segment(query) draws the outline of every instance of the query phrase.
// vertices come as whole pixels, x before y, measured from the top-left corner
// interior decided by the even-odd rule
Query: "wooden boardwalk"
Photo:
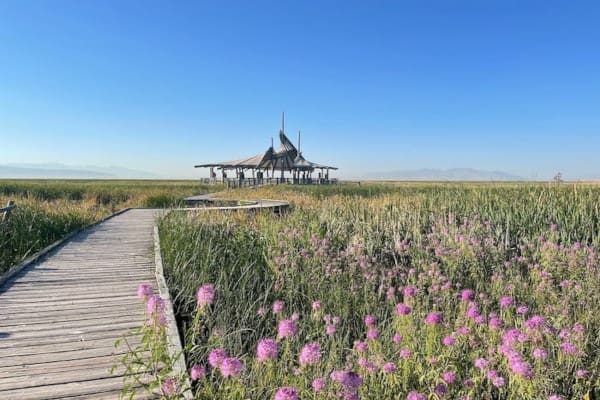
[[[122,374],[110,375],[109,370],[118,355],[127,351],[124,347],[115,350],[114,342],[142,323],[144,319],[143,307],[136,295],[137,284],[148,282],[155,284],[154,268],[153,231],[156,210],[133,209],[125,212],[80,233],[43,259],[27,267],[0,288],[0,399],[117,399],[124,384]]]

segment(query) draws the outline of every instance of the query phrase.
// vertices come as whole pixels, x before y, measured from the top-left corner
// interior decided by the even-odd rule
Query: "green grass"
[[[208,351],[220,346],[246,363],[242,381],[223,380],[215,370],[197,389],[197,398],[240,399],[272,398],[278,386],[295,385],[305,398],[328,398],[311,392],[310,380],[342,368],[350,356],[352,368],[366,379],[360,393],[362,399],[405,398],[410,390],[431,394],[445,369],[455,370],[461,379],[472,377],[476,383],[474,389],[452,387],[449,399],[468,394],[473,398],[538,400],[557,393],[567,398],[580,397],[597,382],[600,371],[600,320],[596,311],[600,298],[597,248],[600,244],[600,186],[588,185],[508,184],[379,184],[308,187],[285,186],[227,192],[230,198],[268,198],[289,200],[293,205],[291,213],[280,217],[267,213],[204,213],[193,216],[174,212],[159,223],[167,278],[182,328],[188,327],[195,309],[195,289],[210,282],[217,287],[217,301],[203,316],[199,333],[191,341],[188,362],[205,364]],[[564,356],[559,349],[560,340],[550,336],[538,344],[551,352],[547,362],[535,363],[530,354],[535,344],[527,342],[520,350],[535,369],[535,379],[522,379],[511,372],[503,357],[498,356],[495,367],[510,384],[498,389],[472,365],[475,358],[488,357],[487,348],[500,345],[501,333],[477,327],[464,318],[465,306],[459,300],[461,290],[454,285],[474,290],[488,300],[476,299],[483,316],[495,312],[503,318],[505,326],[523,328],[525,318],[499,309],[498,298],[508,295],[530,308],[529,315],[543,315],[555,329],[571,329],[577,322],[585,326],[585,335],[577,344],[583,353],[578,357]],[[256,315],[261,306],[268,309],[275,300],[285,301],[285,318],[295,312],[300,315],[298,336],[291,341],[280,340],[280,358],[270,370],[255,361],[255,344],[262,338],[276,336],[277,321],[284,316]],[[394,376],[372,375],[355,364],[359,355],[352,348],[353,341],[365,339],[364,315],[376,315],[382,339],[370,352],[375,360],[392,361],[400,368]],[[299,349],[309,341],[319,341],[323,351],[323,362],[303,374],[294,375]],[[487,345],[473,348],[464,343],[455,350],[441,347],[441,339],[463,325],[472,326],[472,339]],[[394,332],[402,333],[414,357],[402,362],[390,340]],[[422,323],[426,314],[434,310],[441,311],[449,325],[435,331]],[[395,315],[394,304],[405,301],[413,307],[409,326]],[[335,337],[325,336],[323,314],[337,315],[340,319]],[[413,284],[422,293],[415,300],[403,299],[400,289]],[[317,318],[310,308],[312,300],[322,301],[322,312]],[[586,379],[575,378],[577,368],[590,372]],[[453,284],[449,290],[439,293],[439,287],[447,280]],[[427,360],[436,355],[442,363],[431,366]],[[330,381],[329,393],[342,390]],[[391,287],[398,290],[389,300],[386,294]],[[565,291],[559,283],[572,286]]]
[[[141,207],[158,208],[178,206],[183,197],[221,189],[221,187],[204,185],[191,181],[146,181],[124,180],[105,181],[95,180],[0,180],[0,204],[5,205],[9,199],[15,201],[17,207],[12,213],[8,224],[0,224],[0,274],[26,257],[40,250],[63,237],[68,233],[100,219],[120,209],[128,207]]]

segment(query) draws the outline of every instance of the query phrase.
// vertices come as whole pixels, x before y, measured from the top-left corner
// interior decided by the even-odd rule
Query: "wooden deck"
[[[221,201],[236,201],[238,200],[214,197],[212,193],[202,195],[192,196],[184,198],[184,202],[189,205],[195,205],[202,204],[205,206],[199,207],[195,207],[191,206],[186,208],[178,209],[190,212],[215,211],[232,211],[241,210],[252,211],[269,209],[278,214],[282,213],[288,210],[290,205],[288,201],[266,199],[244,200],[247,204],[230,206],[211,206],[210,203]]]
[[[125,212],[80,233],[43,259],[27,267],[0,288],[0,399],[118,399],[123,383],[122,372],[110,376],[109,370],[118,355],[126,351],[124,347],[115,350],[114,342],[142,323],[144,316],[143,308],[135,293],[138,284],[147,282],[155,284],[154,269],[153,230],[156,210],[133,209]]]

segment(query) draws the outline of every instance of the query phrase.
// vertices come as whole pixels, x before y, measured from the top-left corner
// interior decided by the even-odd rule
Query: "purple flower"
[[[305,345],[302,349],[299,356],[299,362],[302,366],[315,364],[320,361],[321,357],[321,349],[319,343],[313,342]]]
[[[321,302],[319,301],[314,301],[312,304],[312,309],[315,311],[319,310],[321,307]]]
[[[491,317],[488,324],[489,328],[494,330],[499,329],[503,326],[503,323],[501,319],[497,317]]]
[[[322,391],[325,388],[326,384],[326,379],[324,378],[317,378],[313,380],[312,385],[313,391],[318,392]]]
[[[392,300],[394,297],[395,291],[395,287],[389,287],[386,292],[386,297],[388,300]]]
[[[234,357],[230,357],[223,359],[220,368],[221,373],[223,377],[231,377],[238,376],[241,372],[243,366],[242,362],[238,359]]]
[[[465,336],[469,334],[470,332],[470,328],[466,326],[461,326],[463,327],[459,327],[456,331],[457,334]]]
[[[264,307],[261,307],[257,310],[257,314],[261,316],[262,316],[266,315],[267,311]]]
[[[582,334],[583,333],[585,329],[583,325],[579,323],[575,323],[573,326],[572,330],[577,333],[580,334]]]
[[[403,290],[404,297],[406,298],[410,298],[415,296],[416,292],[417,291],[415,287],[410,286],[406,286]]]
[[[202,378],[206,375],[206,368],[200,365],[195,365],[190,369],[190,374],[192,381],[195,381]]]
[[[364,321],[365,325],[370,326],[372,326],[376,324],[376,319],[375,317],[371,315],[367,315],[366,317],[365,315]]]
[[[518,359],[514,359],[509,361],[509,365],[512,372],[518,375],[529,378],[533,377],[533,372],[529,363],[523,361]]]
[[[262,362],[277,359],[278,353],[278,345],[276,341],[272,339],[267,338],[260,341],[257,345],[257,359]]]
[[[368,345],[366,342],[356,341],[354,343],[354,348],[359,352],[363,352],[367,351],[368,347]]]
[[[499,376],[498,372],[495,370],[492,369],[488,371],[486,375],[488,379],[492,380],[493,379]]]
[[[442,322],[442,315],[439,313],[434,312],[430,312],[426,317],[424,321],[426,325],[437,325]]]
[[[333,325],[327,325],[326,328],[326,334],[329,336],[333,336],[337,332],[337,328]]]
[[[212,304],[214,302],[215,294],[215,290],[213,284],[208,284],[202,286],[198,288],[196,297],[198,306],[203,306]]]
[[[573,355],[578,353],[578,351],[577,347],[573,344],[569,342],[562,342],[560,346],[561,351],[566,354],[570,354]]]
[[[344,371],[336,370],[331,373],[330,376],[331,379],[341,384],[346,388],[356,389],[362,384],[363,380],[361,376],[356,373],[352,371]]]
[[[559,395],[552,395],[548,397],[548,400],[563,400],[563,397]]]
[[[359,397],[358,391],[355,389],[346,389],[342,394],[342,399],[345,400],[360,400]]]
[[[393,335],[392,340],[394,344],[398,344],[402,343],[403,338],[402,335],[396,333],[396,334]]]
[[[218,349],[214,349],[209,353],[208,358],[209,365],[214,368],[216,368],[220,367],[224,359],[228,357],[228,356],[225,350],[221,348],[216,348]]]
[[[463,302],[467,302],[473,300],[474,298],[474,293],[473,291],[469,289],[466,289],[461,292],[461,298]]]
[[[500,299],[500,306],[504,308],[508,307],[512,305],[514,301],[513,300],[511,297],[505,296]]]
[[[372,328],[367,331],[367,339],[372,340],[374,340],[378,338],[379,337],[379,333],[378,329],[374,328]]]
[[[516,312],[519,314],[523,314],[521,315],[527,314],[529,310],[527,306],[524,305],[520,305],[522,306],[517,307]]]
[[[299,398],[298,390],[292,387],[282,387],[277,390],[274,397],[274,400],[298,400]]]
[[[162,389],[163,395],[167,396],[168,397],[176,394],[178,390],[178,384],[176,380],[172,378],[170,378],[165,380],[162,384]]]
[[[148,314],[156,314],[160,315],[163,314],[165,306],[164,300],[159,296],[157,295],[151,295],[148,299],[146,306],[146,310]]]
[[[443,338],[443,344],[446,346],[452,346],[455,344],[456,340],[453,336],[450,335]]]
[[[389,363],[385,363],[382,367],[382,371],[385,373],[392,373],[396,371],[396,365],[392,362],[387,362]]]
[[[505,384],[505,380],[503,377],[499,376],[492,378],[492,384],[497,387],[503,387]]]
[[[533,350],[533,357],[537,359],[546,359],[548,354],[546,350],[538,348],[537,348]]]
[[[447,384],[453,384],[456,380],[456,374],[453,372],[450,371],[443,373],[442,378]]]
[[[466,312],[466,316],[470,318],[474,318],[480,315],[478,307],[475,303],[472,303],[469,307]]]
[[[278,337],[281,338],[287,338],[292,337],[296,335],[298,329],[296,323],[292,320],[282,320],[279,322],[278,329]]]
[[[364,358],[360,358],[358,361],[358,365],[366,370],[371,373],[375,373],[377,371],[377,367],[371,362]]]
[[[420,393],[415,391],[410,391],[412,392],[409,392],[406,398],[406,400],[427,400],[427,397],[424,395]]]
[[[401,303],[396,306],[396,311],[398,315],[406,315],[410,314],[411,310],[412,310],[410,306]]]
[[[330,373],[330,379],[334,381],[339,382],[341,383],[342,377],[345,372],[346,371],[335,370]]]
[[[153,295],[154,291],[153,286],[150,284],[140,284],[138,287],[137,292],[137,296],[140,298],[146,299],[150,296]]]
[[[411,357],[412,353],[410,349],[406,348],[405,348],[401,350],[399,354],[400,358],[405,359],[407,359]]]
[[[443,384],[438,384],[434,389],[434,393],[439,397],[444,397],[447,393],[447,386]]]
[[[581,369],[580,369],[576,371],[576,376],[582,378],[586,377],[589,373],[589,371]]]
[[[563,330],[562,328],[558,335],[560,339],[568,339],[571,335],[571,334],[568,329],[564,328]]]
[[[278,300],[273,303],[272,308],[273,314],[278,314],[282,312],[284,308],[285,304],[283,301]]]
[[[484,358],[479,358],[474,361],[474,366],[479,369],[482,370],[488,367],[488,366],[490,362]]]
[[[541,328],[545,325],[546,321],[544,317],[542,316],[536,315],[525,321],[525,327],[531,330],[536,330]]]
[[[343,373],[341,383],[344,387],[349,388],[357,388],[362,384],[363,380],[363,379],[360,375],[355,372],[351,371],[350,371]]]

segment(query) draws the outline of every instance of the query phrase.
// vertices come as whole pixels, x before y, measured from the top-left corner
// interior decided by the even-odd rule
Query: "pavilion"
[[[284,133],[284,124],[282,118],[282,128],[279,133],[280,145],[276,151],[272,144],[267,150],[252,157],[229,161],[196,165],[195,168],[210,168],[210,181],[215,183],[218,179],[215,169],[221,170],[221,180],[229,186],[251,186],[271,183],[278,184],[282,183],[303,184],[324,184],[335,183],[336,180],[329,180],[329,171],[338,169],[335,167],[311,162],[304,158],[300,149],[300,131],[298,135],[298,149]],[[316,180],[312,175],[316,170],[320,171]],[[284,175],[288,172],[291,178]],[[276,176],[279,171],[279,177]]]

